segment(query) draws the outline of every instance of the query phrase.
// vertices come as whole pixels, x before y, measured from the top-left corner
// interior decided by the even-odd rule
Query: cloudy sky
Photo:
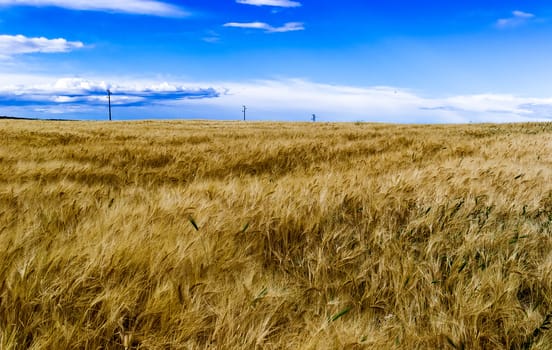
[[[412,0],[406,1],[306,0],[0,0],[0,115],[45,118],[105,119],[107,115],[107,88],[112,91],[114,119],[161,119],[184,118],[240,119],[242,105],[247,105],[247,119],[308,121],[314,112],[320,121],[373,121],[414,123],[552,120],[552,5],[543,0],[472,0],[454,1]]]

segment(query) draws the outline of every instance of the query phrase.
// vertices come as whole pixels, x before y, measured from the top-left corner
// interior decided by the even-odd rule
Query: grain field
[[[0,120],[0,349],[448,349],[552,349],[552,168],[552,124],[413,125],[178,121],[140,122],[66,122]]]

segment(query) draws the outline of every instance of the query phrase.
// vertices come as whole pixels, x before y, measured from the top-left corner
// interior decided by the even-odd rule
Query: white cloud
[[[213,98],[218,97],[220,93],[211,87],[204,88],[196,86],[165,82],[149,82],[129,81],[118,84],[110,84],[103,80],[91,80],[79,78],[62,78],[54,81],[43,78],[39,78],[35,84],[3,84],[0,79],[0,105],[7,106],[46,106],[63,104],[89,106],[106,104],[106,90],[109,89],[113,93],[112,104],[122,106],[135,106],[152,105],[169,101],[177,101],[183,99],[190,99]],[[19,78],[13,75],[5,79],[15,79],[11,81],[24,81],[30,77],[26,76]]]
[[[266,23],[262,22],[248,22],[244,23],[240,22],[232,22],[224,24],[225,27],[229,27],[251,29],[256,29],[263,30],[268,33],[278,33],[296,31],[300,31],[305,30],[304,24],[300,22],[289,22],[280,27],[274,27]]]
[[[514,12],[513,10],[513,15],[518,18],[531,18],[535,17],[535,15],[530,13],[525,12],[517,10],[515,10]]]
[[[278,27],[272,27],[267,31],[272,32],[283,32],[300,31],[305,30],[304,24],[300,22],[289,22],[284,24],[284,26]]]
[[[517,27],[526,23],[536,17],[534,14],[517,10],[512,12],[512,16],[508,18],[504,18],[500,19],[496,22],[496,26],[501,29],[508,28]]]
[[[257,6],[262,6],[283,7],[300,7],[301,3],[296,1],[286,0],[237,0],[236,2],[241,4],[245,4]]]
[[[184,10],[176,6],[156,0],[66,0],[0,0],[0,6],[27,6],[42,7],[51,6],[64,8],[74,10],[99,11],[110,11],[124,13],[171,17],[181,17],[187,15]]]
[[[83,43],[79,41],[68,41],[64,38],[50,39],[39,37],[31,38],[21,35],[0,35],[0,57],[4,57],[4,58],[19,54],[40,53],[56,53],[67,52],[85,47]]]
[[[202,39],[203,42],[214,44],[220,42],[220,36],[217,32],[213,31],[208,31],[204,37]]]
[[[266,30],[272,27],[266,23],[262,22],[249,22],[245,23],[235,22],[232,22],[224,24],[224,27],[244,28],[249,29],[264,29]]]

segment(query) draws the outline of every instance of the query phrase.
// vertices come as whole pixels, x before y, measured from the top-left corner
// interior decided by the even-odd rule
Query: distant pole
[[[315,122],[316,122],[316,115],[314,114],[312,114],[312,121]]]
[[[247,108],[244,104],[243,106],[243,110],[242,108],[243,115],[243,119],[245,122],[246,118],[246,112]]]
[[[109,118],[110,122],[112,120],[111,103],[111,93],[110,89],[107,89],[108,98],[109,114]]]

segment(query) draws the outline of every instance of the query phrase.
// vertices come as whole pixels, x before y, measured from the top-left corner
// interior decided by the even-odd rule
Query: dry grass
[[[80,123],[74,122],[0,121],[0,349],[133,349],[427,349],[550,349],[552,345],[551,317],[552,307],[552,124],[441,126],[400,126],[365,124],[294,124],[195,122]]]

